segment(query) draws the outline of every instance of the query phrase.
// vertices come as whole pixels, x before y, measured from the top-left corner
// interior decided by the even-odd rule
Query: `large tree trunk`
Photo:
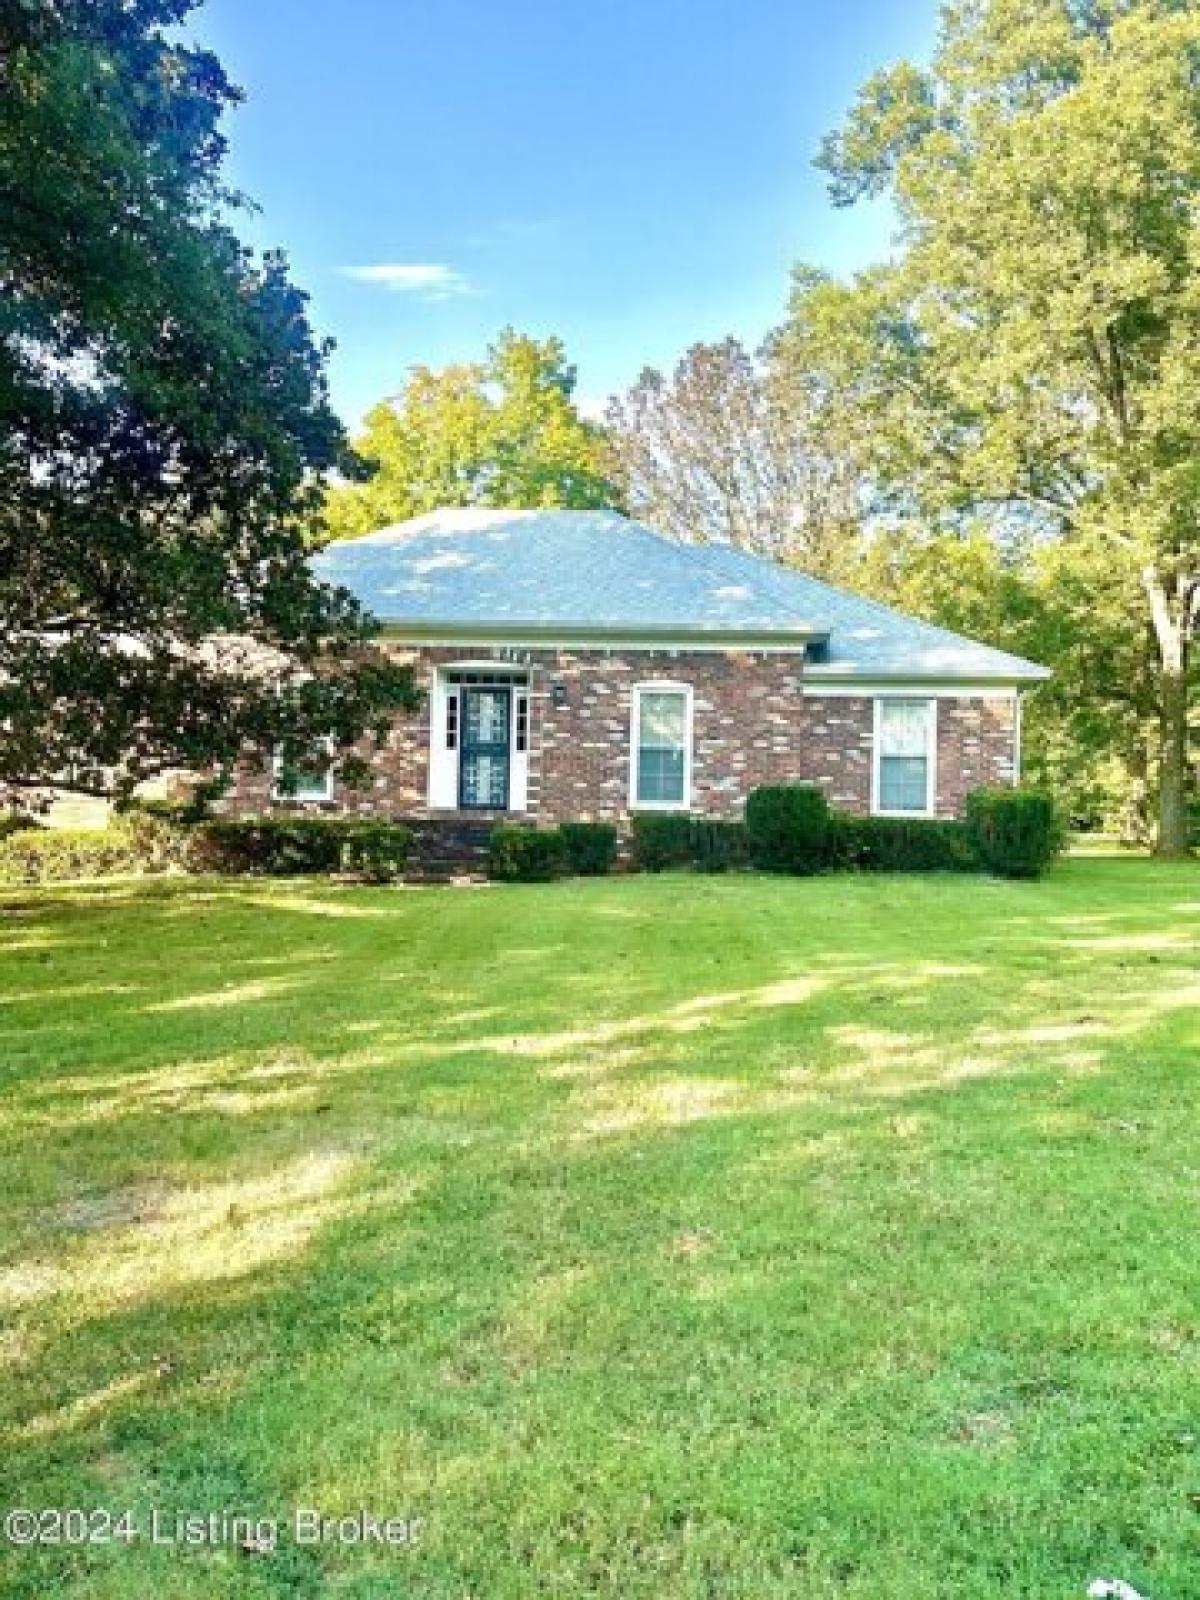
[[[1149,566],[1142,577],[1150,603],[1159,655],[1159,697],[1160,753],[1157,855],[1180,856],[1188,854],[1188,797],[1189,793],[1188,732],[1188,653],[1193,584],[1182,581],[1176,585],[1176,593],[1171,596],[1161,575]]]
[[[1121,835],[1123,842],[1144,846],[1150,842],[1153,830],[1151,815],[1151,751],[1139,728],[1126,762],[1130,780],[1131,791],[1128,800],[1121,813]]]
[[[1188,851],[1188,697],[1185,674],[1163,668],[1161,703],[1161,745],[1157,854],[1169,856],[1185,855]]]

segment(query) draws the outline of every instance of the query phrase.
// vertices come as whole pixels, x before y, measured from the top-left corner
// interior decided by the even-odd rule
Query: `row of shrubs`
[[[25,826],[0,836],[0,883],[25,885],[169,870],[276,876],[345,872],[371,882],[389,882],[404,876],[412,841],[411,831],[402,825],[385,822],[314,818],[214,819],[189,825],[146,809],[122,813],[106,829],[47,829]]]
[[[963,822],[856,816],[829,810],[816,817],[809,814],[807,795],[816,791],[790,791],[778,807],[771,797],[782,791],[761,790],[762,805],[749,804],[746,822],[710,822],[667,813],[635,817],[633,829],[633,860],[642,870],[657,871],[673,868],[694,868],[705,871],[741,870],[751,866],[760,870],[798,874],[837,870],[920,871],[970,871],[979,866]],[[797,792],[806,797],[797,805],[791,798]]]
[[[572,822],[549,829],[499,823],[493,830],[489,842],[488,874],[496,880],[510,882],[545,882],[565,875],[600,876],[609,872],[615,864],[618,850],[618,834],[615,826],[603,823]]]
[[[403,825],[381,821],[346,821],[339,819],[301,818],[221,819],[206,822],[195,827],[188,865],[194,871],[271,876],[347,873],[372,882],[391,882],[404,876],[412,844],[412,831]]]
[[[1062,837],[1050,797],[1034,790],[980,789],[969,796],[965,822],[852,816],[831,810],[822,792],[806,785],[757,788],[748,799],[745,822],[715,821],[678,813],[642,813],[632,819],[632,866],[650,872],[686,868],[709,872],[755,869],[800,875],[834,870],[889,871],[987,871],[1010,877],[1038,877],[1061,847]],[[29,884],[167,870],[270,876],[346,873],[371,882],[392,882],[404,876],[413,838],[407,826],[388,822],[299,817],[215,819],[192,823],[159,810],[128,811],[105,830],[15,829],[0,835],[0,884]],[[618,832],[612,824],[573,822],[552,829],[503,824],[492,830],[489,857],[490,876],[502,881],[548,881],[564,875],[598,876],[613,870],[618,854]]]
[[[756,789],[747,801],[745,822],[714,821],[679,813],[642,813],[632,818],[632,866],[645,872],[684,869],[717,872],[755,869],[796,875],[842,870],[875,871],[984,871],[1015,878],[1038,877],[1062,847],[1063,836],[1051,798],[1039,790],[978,789],[969,796],[965,821],[854,816],[831,809],[822,791],[810,786],[775,786]],[[617,857],[618,833],[610,823],[570,823],[554,829],[501,824],[492,831],[489,861],[491,876],[502,881],[547,881],[566,874],[595,875],[610,871]]]
[[[987,871],[1000,876],[1027,878],[1039,877],[1063,847],[1064,835],[1051,796],[1036,789],[978,788],[967,797],[965,821],[853,816],[832,810],[821,790],[804,786],[782,786],[758,789],[749,798],[745,815],[750,863],[762,869],[800,874],[841,869],[901,871]]]
[[[26,826],[6,828],[0,842],[0,885],[28,885],[97,877],[105,877],[154,869],[140,858],[133,842],[122,828],[94,829],[47,829]]]

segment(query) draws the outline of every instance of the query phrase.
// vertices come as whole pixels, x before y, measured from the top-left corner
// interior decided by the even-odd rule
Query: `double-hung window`
[[[691,689],[685,685],[650,684],[636,687],[633,694],[632,763],[632,802],[635,807],[653,809],[687,809],[690,804],[692,754],[691,750],[692,718]]]
[[[875,811],[884,814],[930,815],[934,808],[934,775],[936,728],[936,701],[928,698],[886,697],[877,700],[875,726],[876,740]]]

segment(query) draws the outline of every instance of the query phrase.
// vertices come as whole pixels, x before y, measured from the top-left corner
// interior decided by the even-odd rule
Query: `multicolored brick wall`
[[[938,701],[938,731],[936,785],[936,809],[939,815],[951,816],[962,815],[968,793],[981,785],[1012,784],[1015,780],[1017,706],[1013,698],[948,698]]]
[[[655,679],[693,686],[693,809],[717,817],[738,817],[750,790],[763,783],[817,783],[835,806],[860,814],[870,810],[874,711],[871,696],[802,694],[803,664],[797,656],[773,652],[632,650],[498,650],[440,647],[396,652],[411,663],[423,697],[420,711],[397,721],[384,748],[370,754],[373,777],[367,789],[337,788],[332,804],[311,808],[355,815],[429,816],[430,693],[436,668],[465,660],[519,665],[530,674],[529,815],[551,823],[571,818],[624,820],[629,810],[631,706],[633,685]],[[966,794],[979,784],[1012,782],[1014,755],[1014,702],[1010,696],[939,698],[936,810],[942,816],[960,815]],[[246,770],[223,804],[227,812],[256,814],[272,807],[269,774]]]

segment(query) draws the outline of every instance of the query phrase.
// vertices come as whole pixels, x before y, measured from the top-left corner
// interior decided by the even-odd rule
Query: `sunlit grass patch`
[[[0,903],[0,1492],[7,1503],[153,1507],[285,1516],[295,1504],[422,1518],[412,1549],[281,1546],[270,1553],[111,1547],[0,1550],[0,1591],[23,1598],[308,1595],[742,1597],[960,1600],[1077,1595],[1097,1572],[1122,1572],[1153,1600],[1182,1600],[1194,1590],[1200,1334],[1193,1226],[1200,1187],[1194,1092],[1200,1033],[1200,871],[1131,859],[1068,861],[1040,885],[953,879],[632,878],[464,894],[295,884],[156,883],[16,894]]]

